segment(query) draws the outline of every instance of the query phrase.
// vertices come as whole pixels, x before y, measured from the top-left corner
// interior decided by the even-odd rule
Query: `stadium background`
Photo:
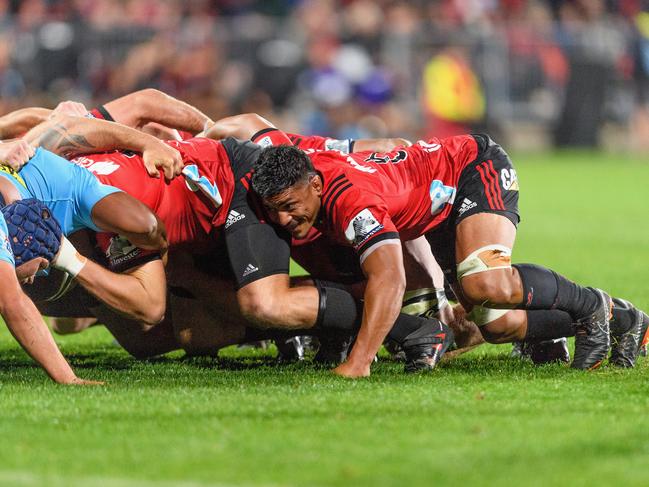
[[[4,113],[16,107],[29,105],[52,106],[62,99],[80,100],[91,106],[144,87],[155,87],[194,104],[213,117],[255,110],[288,130],[330,135],[342,138],[396,134],[416,138],[485,129],[509,147],[529,149],[553,145],[600,146],[641,150],[649,144],[648,86],[649,66],[649,13],[644,0],[499,0],[376,1],[216,0],[33,0],[0,2],[0,110]]]
[[[213,118],[245,111],[257,111],[289,131],[346,137],[395,135],[415,138],[484,129],[512,151],[521,182],[522,223],[515,252],[515,260],[541,262],[575,279],[605,288],[649,309],[646,277],[649,271],[648,181],[649,118],[646,95],[649,66],[649,2],[638,0],[578,0],[306,1],[0,0],[0,114],[24,106],[54,106],[63,99],[81,100],[89,107],[140,88],[156,87],[200,107]],[[80,335],[55,338],[81,376],[108,382],[106,388],[76,389],[53,386],[4,329],[0,334],[0,485],[99,486],[318,485],[591,485],[598,483],[645,485],[649,396],[646,359],[634,370],[605,369],[585,375],[559,366],[536,367],[508,357],[509,346],[482,347],[423,376],[404,376],[401,365],[382,357],[369,380],[348,382],[306,363],[276,365],[273,351],[226,350],[218,359],[185,359],[180,352],[154,361],[137,362],[116,346],[105,330],[97,326]]]

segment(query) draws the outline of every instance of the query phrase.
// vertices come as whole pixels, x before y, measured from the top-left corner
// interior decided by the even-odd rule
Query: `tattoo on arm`
[[[83,135],[79,134],[70,133],[67,128],[60,124],[56,124],[49,128],[38,138],[37,145],[48,150],[60,155],[65,155],[74,154],[80,152],[88,152],[89,149],[96,148]]]

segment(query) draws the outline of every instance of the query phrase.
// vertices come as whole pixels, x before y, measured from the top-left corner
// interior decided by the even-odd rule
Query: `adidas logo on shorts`
[[[465,197],[458,212],[460,216],[461,215],[467,211],[477,206],[477,203],[472,201]]]
[[[245,277],[254,272],[258,271],[259,269],[252,264],[248,264],[242,275],[242,277]]]
[[[228,215],[225,226],[225,228],[229,228],[232,224],[236,223],[236,222],[245,218],[245,215],[238,212],[234,210],[231,210]]]

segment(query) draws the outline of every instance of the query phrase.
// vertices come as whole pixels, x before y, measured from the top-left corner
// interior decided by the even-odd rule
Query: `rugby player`
[[[128,191],[144,201],[161,216],[167,214],[168,218],[163,218],[168,224],[169,240],[171,247],[181,247],[187,243],[194,250],[202,244],[209,244],[211,227],[227,227],[226,211],[218,211],[221,205],[227,208],[233,192],[232,161],[237,161],[224,148],[227,142],[219,143],[206,139],[195,139],[183,142],[168,142],[183,153],[185,161],[184,174],[185,180],[172,181],[166,188],[153,181],[159,187],[153,192],[151,184],[141,184],[142,168],[136,158],[127,158],[118,153],[85,156],[74,161],[95,170],[103,181],[125,188],[130,185]],[[280,269],[271,269],[267,274],[260,272],[249,278],[249,282],[276,276],[281,273],[288,283],[288,263]],[[307,319],[295,320],[287,326],[294,328],[311,328],[316,320],[318,309],[314,307]],[[403,338],[423,327],[427,320],[408,320],[400,328],[409,332],[399,335]],[[122,167],[131,166],[131,170],[121,170],[109,171],[107,167]],[[427,338],[432,344],[439,345],[439,339],[432,336]],[[355,325],[356,315],[347,319],[350,327]],[[260,312],[252,316],[263,322],[265,317]],[[437,361],[439,353],[438,346],[431,353]],[[240,144],[230,140],[230,145],[235,151]],[[291,301],[300,306],[300,299]],[[174,194],[181,196],[174,201]],[[334,315],[331,321],[338,322]],[[303,289],[293,288],[300,293]],[[275,257],[271,252],[268,257]],[[340,290],[339,295],[345,292]],[[281,325],[286,325],[282,320]]]
[[[164,227],[144,205],[116,188],[100,184],[90,173],[47,151],[44,147],[65,155],[112,148],[116,145],[145,152],[142,159],[156,175],[158,166],[163,167],[167,177],[173,177],[179,166],[179,157],[175,151],[151,136],[146,136],[127,127],[75,117],[58,117],[29,131],[23,138],[29,145],[40,145],[27,165],[17,172],[5,166],[0,167],[0,194],[6,203],[26,198],[36,198],[45,202],[63,228],[62,250],[71,256],[69,267],[65,270],[93,294],[116,310],[149,323],[161,321],[165,307],[165,281],[162,263],[151,257],[147,263],[129,275],[115,274],[79,255],[65,236],[84,228],[118,232],[142,248],[164,253],[167,246]],[[142,286],[141,276],[152,274],[160,284],[156,286]]]
[[[61,265],[62,257],[60,250],[61,230],[58,224],[46,207],[36,200],[27,200],[6,206],[0,214],[0,278],[4,284],[0,288],[0,312],[9,330],[27,353],[38,363],[55,382],[63,384],[84,385],[93,385],[102,383],[78,378],[59,350],[35,305],[21,289],[20,282],[32,281],[37,271],[50,265]],[[21,238],[10,240],[5,215],[10,222],[10,226],[19,229]]]
[[[478,307],[478,321],[482,317],[482,332],[487,340],[500,342],[543,334],[545,339],[566,336],[564,326],[576,323],[576,352],[572,367],[584,369],[597,368],[606,357],[610,348],[609,323],[611,298],[600,290],[582,287],[545,268],[527,264],[511,266],[510,256],[519,217],[517,209],[518,185],[515,171],[507,154],[486,136],[463,136],[441,140],[435,139],[386,154],[368,153],[343,156],[334,152],[316,152],[308,156],[292,146],[269,148],[260,157],[253,176],[253,183],[277,221],[296,237],[304,237],[312,225],[341,242],[355,245],[365,266],[384,268],[387,282],[398,281],[401,270],[398,235],[410,239],[425,233],[449,280],[455,281],[459,298],[468,306]],[[352,375],[363,375],[383,338],[384,321],[378,320],[361,331],[363,341],[358,342],[346,367]],[[392,316],[399,288],[380,285],[368,286],[365,296],[374,316]],[[547,316],[539,323],[528,319],[526,327],[513,317],[506,308],[552,312],[558,310],[567,313],[571,321],[560,326]],[[286,137],[270,126],[262,135],[275,143],[285,143]],[[632,343],[627,353],[638,354]]]

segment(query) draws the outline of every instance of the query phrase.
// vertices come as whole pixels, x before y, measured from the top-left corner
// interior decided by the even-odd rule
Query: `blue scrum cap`
[[[58,252],[60,247],[62,236],[61,227],[49,208],[37,199],[23,199],[3,207],[2,211],[8,228],[8,236],[14,255],[16,267],[38,257],[42,257],[51,262]]]

